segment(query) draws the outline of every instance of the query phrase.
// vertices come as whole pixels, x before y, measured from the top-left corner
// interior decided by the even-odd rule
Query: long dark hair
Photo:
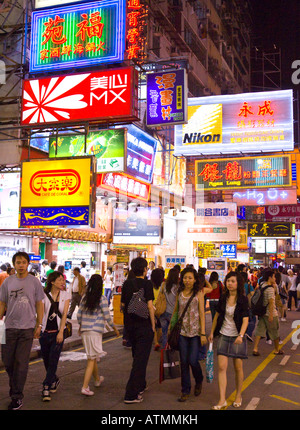
[[[194,275],[195,281],[193,287],[193,294],[195,295],[204,288],[205,284],[205,278],[204,274],[198,274],[198,273],[194,268],[190,267],[187,267],[181,271],[180,276],[180,280],[179,284],[178,293],[182,292],[183,291],[185,287],[183,283],[183,279],[185,274],[187,273],[191,273]]]
[[[46,293],[51,293],[52,283],[56,281],[56,279],[60,277],[60,276],[63,277],[63,274],[61,272],[55,271],[51,273],[50,273],[47,278],[46,287],[45,286],[44,291]]]
[[[172,287],[174,284],[177,285],[179,284],[179,273],[177,269],[173,268],[171,268],[168,274],[166,281],[166,290],[168,294],[171,292]]]
[[[97,274],[93,274],[89,280],[87,284],[87,286],[86,293],[83,299],[83,305],[86,310],[90,312],[92,312],[98,308],[99,308],[100,302],[101,297],[103,292],[103,280],[101,275]]]
[[[235,277],[237,281],[237,298],[238,298],[245,295],[244,282],[244,280],[240,273],[236,272],[229,272],[226,276],[224,282],[224,292],[223,294],[225,295],[226,299],[229,297],[229,291],[227,287],[227,280],[232,277]]]

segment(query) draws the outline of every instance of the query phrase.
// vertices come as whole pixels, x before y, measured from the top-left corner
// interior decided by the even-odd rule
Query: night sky
[[[300,60],[300,0],[250,0],[253,9],[254,17],[253,21],[254,27],[254,31],[253,36],[258,36],[257,43],[262,45],[266,52],[270,52],[274,44],[281,49],[282,73],[282,89],[292,88],[300,91],[300,84],[296,86],[292,84],[291,76],[294,71],[290,68],[294,60]]]

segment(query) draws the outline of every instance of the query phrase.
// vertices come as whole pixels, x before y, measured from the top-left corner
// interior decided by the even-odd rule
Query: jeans
[[[288,309],[291,309],[292,301],[292,299],[294,296],[295,306],[297,309],[297,291],[293,291],[289,290],[288,293]]]
[[[46,371],[46,376],[43,382],[43,386],[51,387],[52,384],[58,379],[56,375],[57,368],[59,359],[63,346],[64,342],[60,343],[56,343],[57,332],[49,333],[43,332],[40,338],[41,352],[45,367]]]
[[[180,335],[179,340],[179,347],[181,366],[181,390],[182,394],[190,394],[191,389],[190,366],[195,380],[196,384],[202,383],[203,379],[202,369],[198,360],[200,348],[200,336],[188,337]]]
[[[2,353],[2,359],[9,377],[10,390],[9,394],[12,399],[23,399],[23,391],[27,376],[31,349],[33,341],[34,329],[6,329],[6,344],[1,345]]]
[[[105,288],[104,290],[104,294],[108,301],[108,305],[110,305],[110,302],[112,293],[112,289],[110,288]]]
[[[162,348],[164,349],[167,343],[168,335],[168,330],[172,314],[167,312],[164,312],[160,317],[160,322],[162,330]]]
[[[256,316],[252,314],[251,309],[249,312],[249,321],[246,333],[247,334],[248,334],[251,338],[256,325]]]
[[[219,300],[215,300],[209,299],[209,307],[210,307],[212,322],[213,320],[215,315]]]
[[[154,333],[150,324],[139,324],[137,323],[126,328],[128,339],[132,346],[132,352],[133,360],[132,367],[129,379],[127,383],[125,396],[125,400],[135,400],[141,391],[142,392],[146,387],[146,370],[151,350],[154,334]]]
[[[77,305],[79,307],[82,297],[78,292],[73,292],[70,306],[68,313],[68,318],[71,319]]]

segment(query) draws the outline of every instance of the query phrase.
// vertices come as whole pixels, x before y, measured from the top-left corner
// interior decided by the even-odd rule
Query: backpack
[[[133,293],[132,297],[128,305],[127,312],[128,314],[135,315],[139,317],[144,319],[148,319],[149,317],[149,312],[146,300],[144,296],[144,288],[142,288],[138,291]]]
[[[272,286],[268,285],[267,286],[262,288],[262,287],[257,288],[251,298],[251,310],[253,314],[253,315],[262,316],[266,314],[266,308],[268,307],[263,305],[264,291],[268,288]]]

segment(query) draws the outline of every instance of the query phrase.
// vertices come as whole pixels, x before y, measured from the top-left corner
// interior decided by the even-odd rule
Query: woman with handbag
[[[159,296],[163,280],[164,280],[164,270],[159,268],[152,270],[151,277],[150,276],[153,286],[154,299],[153,304],[154,308],[156,309],[156,302]],[[155,352],[160,350],[160,346],[159,341],[161,333],[161,327],[160,320],[155,314],[155,323],[154,344],[154,348]]]
[[[220,335],[217,348],[218,362],[218,380],[220,396],[219,403],[211,408],[218,411],[227,407],[226,397],[227,377],[228,358],[233,358],[236,386],[236,397],[233,406],[237,408],[242,406],[242,397],[241,397],[243,381],[243,359],[247,359],[247,342],[245,336],[248,324],[249,316],[249,310],[248,299],[245,295],[244,290],[244,281],[241,275],[236,272],[229,272],[224,280],[225,289],[224,293],[220,299],[213,322],[208,341],[213,342],[214,335]]]
[[[107,298],[103,294],[103,282],[102,278],[98,273],[91,276],[88,282],[86,292],[81,301],[77,315],[77,319],[79,324],[79,335],[81,335],[87,358],[87,366],[85,372],[84,379],[81,391],[82,395],[91,396],[95,393],[89,389],[89,383],[92,376],[94,377],[94,383],[95,387],[99,387],[104,379],[104,376],[99,376],[97,362],[102,357],[106,355],[102,347],[102,334],[103,334],[106,322],[111,326],[112,326],[117,336],[119,336],[119,332],[113,323],[110,315]]]
[[[205,332],[204,290],[206,283],[205,278],[203,274],[199,275],[195,269],[191,267],[186,267],[181,273],[180,283],[177,296],[174,312],[171,321],[171,325],[172,323],[169,340],[172,335],[172,331],[174,320],[174,316],[179,315],[180,330],[178,346],[180,354],[181,372],[181,395],[177,401],[183,402],[187,400],[190,395],[191,389],[190,367],[195,381],[194,396],[200,396],[202,388],[203,374],[199,361],[198,361],[200,346],[207,343]]]
[[[44,307],[44,313],[42,325],[42,332],[40,338],[41,353],[46,370],[46,376],[43,382],[42,399],[44,401],[51,401],[51,393],[55,393],[60,382],[60,381],[56,374],[58,363],[63,346],[64,340],[64,331],[67,319],[67,315],[71,297],[70,293],[65,290],[65,280],[62,273],[55,271],[48,275],[45,290],[44,288],[45,296],[43,301]]]

